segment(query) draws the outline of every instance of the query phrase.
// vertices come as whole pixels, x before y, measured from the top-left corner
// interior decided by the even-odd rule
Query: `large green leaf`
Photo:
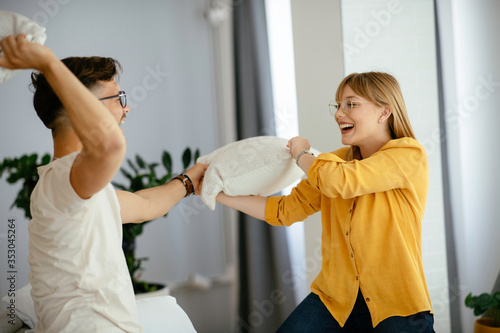
[[[138,175],[131,180],[130,188],[132,192],[135,192],[141,190],[145,188],[143,180],[143,178],[147,176],[145,175]]]
[[[43,155],[41,163],[41,165],[45,165],[49,163],[51,159],[50,155],[48,154],[44,154],[46,155]]]
[[[137,165],[140,167],[138,168],[144,169],[146,168],[146,164],[142,158],[138,155],[136,155],[136,159]]]
[[[20,178],[21,180],[21,172],[19,171],[17,172],[15,172],[11,173],[7,179],[7,182],[11,184],[12,184],[16,183]]]
[[[477,301],[477,305],[475,306],[478,306],[485,310],[488,308],[493,298],[490,294],[484,293],[483,293],[478,297]]]
[[[138,170],[130,159],[127,159],[127,162],[129,166],[135,173],[136,174],[140,173],[139,172]]]
[[[50,156],[47,152],[42,156],[40,164],[37,161],[39,156],[36,152],[28,155],[26,154],[14,159],[10,158],[5,158],[0,164],[0,178],[4,171],[9,174],[6,180],[8,183],[12,184],[22,181],[22,187],[18,192],[11,207],[11,209],[15,207],[19,208],[23,210],[27,218],[31,218],[30,209],[30,196],[39,178],[37,168],[50,162]]]
[[[173,173],[172,172],[172,159],[170,153],[169,153],[166,151],[164,151],[162,157],[162,162],[164,166],[168,173],[169,174]]]
[[[128,179],[131,181],[133,180],[133,176],[125,169],[124,168],[120,168],[121,173]]]
[[[152,187],[157,186],[158,184],[155,168],[158,166],[158,163],[152,163],[148,165],[149,169],[149,173],[148,177],[149,183],[147,187],[149,188]]]
[[[36,163],[38,156],[35,152],[34,154],[30,155],[29,159],[28,160],[28,164],[31,165],[36,165]]]
[[[183,166],[183,170],[186,170],[191,162],[192,156],[191,150],[189,147],[185,149],[182,156]]]

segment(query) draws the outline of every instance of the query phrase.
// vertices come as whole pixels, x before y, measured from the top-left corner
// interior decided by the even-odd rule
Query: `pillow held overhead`
[[[46,28],[41,26],[24,16],[16,13],[3,10],[0,10],[0,40],[1,40],[10,35],[15,35],[25,33],[28,41],[44,45],[46,39]],[[0,67],[0,85],[16,74],[20,72],[20,70],[12,70]]]
[[[202,192],[201,196],[202,200],[211,210],[215,209],[217,194],[222,191],[229,196],[248,195],[257,195],[268,196],[278,192],[303,176],[304,172],[297,166],[287,147],[288,139],[269,136],[261,136],[242,140],[224,146],[207,155],[200,157],[196,162],[209,164],[204,176]],[[310,149],[316,156],[320,153],[316,150]]]

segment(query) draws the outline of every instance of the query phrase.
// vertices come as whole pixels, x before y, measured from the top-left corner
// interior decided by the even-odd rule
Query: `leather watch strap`
[[[185,197],[190,196],[188,195],[194,194],[194,186],[190,178],[185,174],[181,174],[177,176],[172,179],[177,179],[181,181],[182,181],[186,188],[186,193]]]

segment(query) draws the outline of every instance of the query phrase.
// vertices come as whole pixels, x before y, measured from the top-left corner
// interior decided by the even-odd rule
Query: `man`
[[[115,80],[119,64],[115,59],[95,57],[59,59],[45,46],[28,42],[24,35],[8,36],[0,42],[3,54],[0,58],[0,66],[11,69],[31,68],[39,71],[32,74],[35,108],[42,121],[52,132],[54,147],[54,160],[49,164],[39,168],[40,179],[31,197],[32,219],[29,224],[29,247],[30,279],[38,322],[35,331],[60,332],[141,332],[132,286],[121,247],[121,223],[137,223],[161,217],[185,196],[194,193],[199,194],[199,183],[206,169],[205,165],[197,164],[168,184],[134,193],[114,190],[110,183],[124,159],[126,147],[123,131],[120,127],[129,111],[125,92],[121,91]]]

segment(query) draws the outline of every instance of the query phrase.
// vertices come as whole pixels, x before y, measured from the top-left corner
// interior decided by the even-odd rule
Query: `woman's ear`
[[[389,118],[392,113],[391,109],[388,107],[384,107],[384,108],[381,113],[379,118],[382,122],[383,121]]]

